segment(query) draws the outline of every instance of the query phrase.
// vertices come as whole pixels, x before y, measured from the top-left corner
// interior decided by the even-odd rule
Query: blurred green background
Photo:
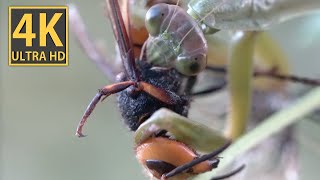
[[[71,2],[59,0],[53,1],[27,0],[16,0],[14,1],[1,1],[1,42],[1,87],[0,91],[1,121],[1,129],[0,133],[1,141],[0,177],[4,180],[54,180],[121,179],[145,179],[137,162],[134,155],[132,134],[122,123],[116,104],[116,100],[113,96],[97,107],[84,130],[90,136],[80,139],[75,136],[75,129],[88,103],[94,95],[99,87],[108,84],[104,76],[87,58],[76,42],[70,31],[69,40],[69,67],[8,67],[7,62],[8,55],[7,38],[8,5],[63,5]],[[311,77],[320,77],[320,70],[320,14],[315,14],[287,22],[273,28],[271,33],[279,42],[288,56],[294,73]],[[312,124],[300,123],[298,140],[300,140],[303,164],[302,179],[317,179],[320,156],[320,140],[319,129]],[[113,38],[109,24],[103,14],[103,0],[83,1],[73,1],[78,7],[90,33],[96,38],[106,41],[109,52],[114,52]]]

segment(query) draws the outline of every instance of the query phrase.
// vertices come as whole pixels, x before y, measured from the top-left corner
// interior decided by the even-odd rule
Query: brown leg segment
[[[106,86],[100,89],[99,91],[92,100],[88,106],[82,117],[81,121],[80,121],[76,131],[76,135],[79,137],[83,137],[86,135],[83,135],[82,130],[82,129],[88,118],[89,117],[99,101],[100,101],[103,96],[105,97],[103,99],[107,97],[112,94],[117,93],[129,87],[130,86],[135,84],[134,82],[130,81],[124,81],[126,82],[122,82]]]
[[[128,78],[134,81],[138,81],[140,77],[139,76],[139,72],[135,64],[135,58],[133,50],[133,46],[127,32],[123,18],[121,13],[119,4],[118,0],[106,0],[106,2],[109,14],[109,18],[112,24],[112,29],[118,45],[119,47],[120,53],[122,57],[123,66]]]
[[[153,85],[142,81],[143,82],[139,82],[139,85],[142,90],[150,95],[155,98],[162,102],[167,104],[172,105],[177,103],[179,97],[174,93],[171,92],[164,89],[159,88],[154,86]]]

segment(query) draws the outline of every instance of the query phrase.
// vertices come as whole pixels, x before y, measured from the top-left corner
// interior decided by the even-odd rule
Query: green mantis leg
[[[247,121],[250,115],[251,101],[252,82],[253,66],[253,60],[254,44],[257,32],[237,32],[233,40],[229,60],[229,65],[228,67],[229,71],[228,76],[230,99],[230,105],[231,110],[229,116],[226,132],[226,136],[232,138],[230,139],[235,139],[242,135],[245,131],[247,126]]]
[[[157,111],[146,121],[137,129],[135,136],[135,143],[139,144],[153,135],[162,130],[165,130],[175,139],[186,144],[192,148],[203,153],[210,152],[220,147],[230,140],[226,139],[221,132],[214,130],[204,125],[189,119],[164,108]]]

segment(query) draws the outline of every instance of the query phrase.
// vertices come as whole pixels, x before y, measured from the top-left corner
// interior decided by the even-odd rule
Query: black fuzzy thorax
[[[130,96],[127,90],[118,93],[118,106],[125,123],[132,131],[135,131],[140,125],[142,123],[154,113],[154,112],[163,107],[167,108],[183,116],[187,116],[190,102],[190,97],[185,95],[184,93],[178,94],[178,92],[185,92],[182,86],[183,76],[174,69],[155,69],[144,61],[137,61],[137,67],[141,73],[141,80],[151,84],[159,88],[168,90],[176,94],[177,94],[178,103],[174,105],[169,105],[162,102],[149,95],[144,92],[140,92],[134,97]],[[124,81],[129,80],[125,77],[121,77],[120,81]]]

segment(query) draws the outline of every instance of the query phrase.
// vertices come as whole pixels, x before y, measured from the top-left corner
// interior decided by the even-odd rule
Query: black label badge
[[[9,10],[9,66],[68,66],[68,6],[11,6]]]

